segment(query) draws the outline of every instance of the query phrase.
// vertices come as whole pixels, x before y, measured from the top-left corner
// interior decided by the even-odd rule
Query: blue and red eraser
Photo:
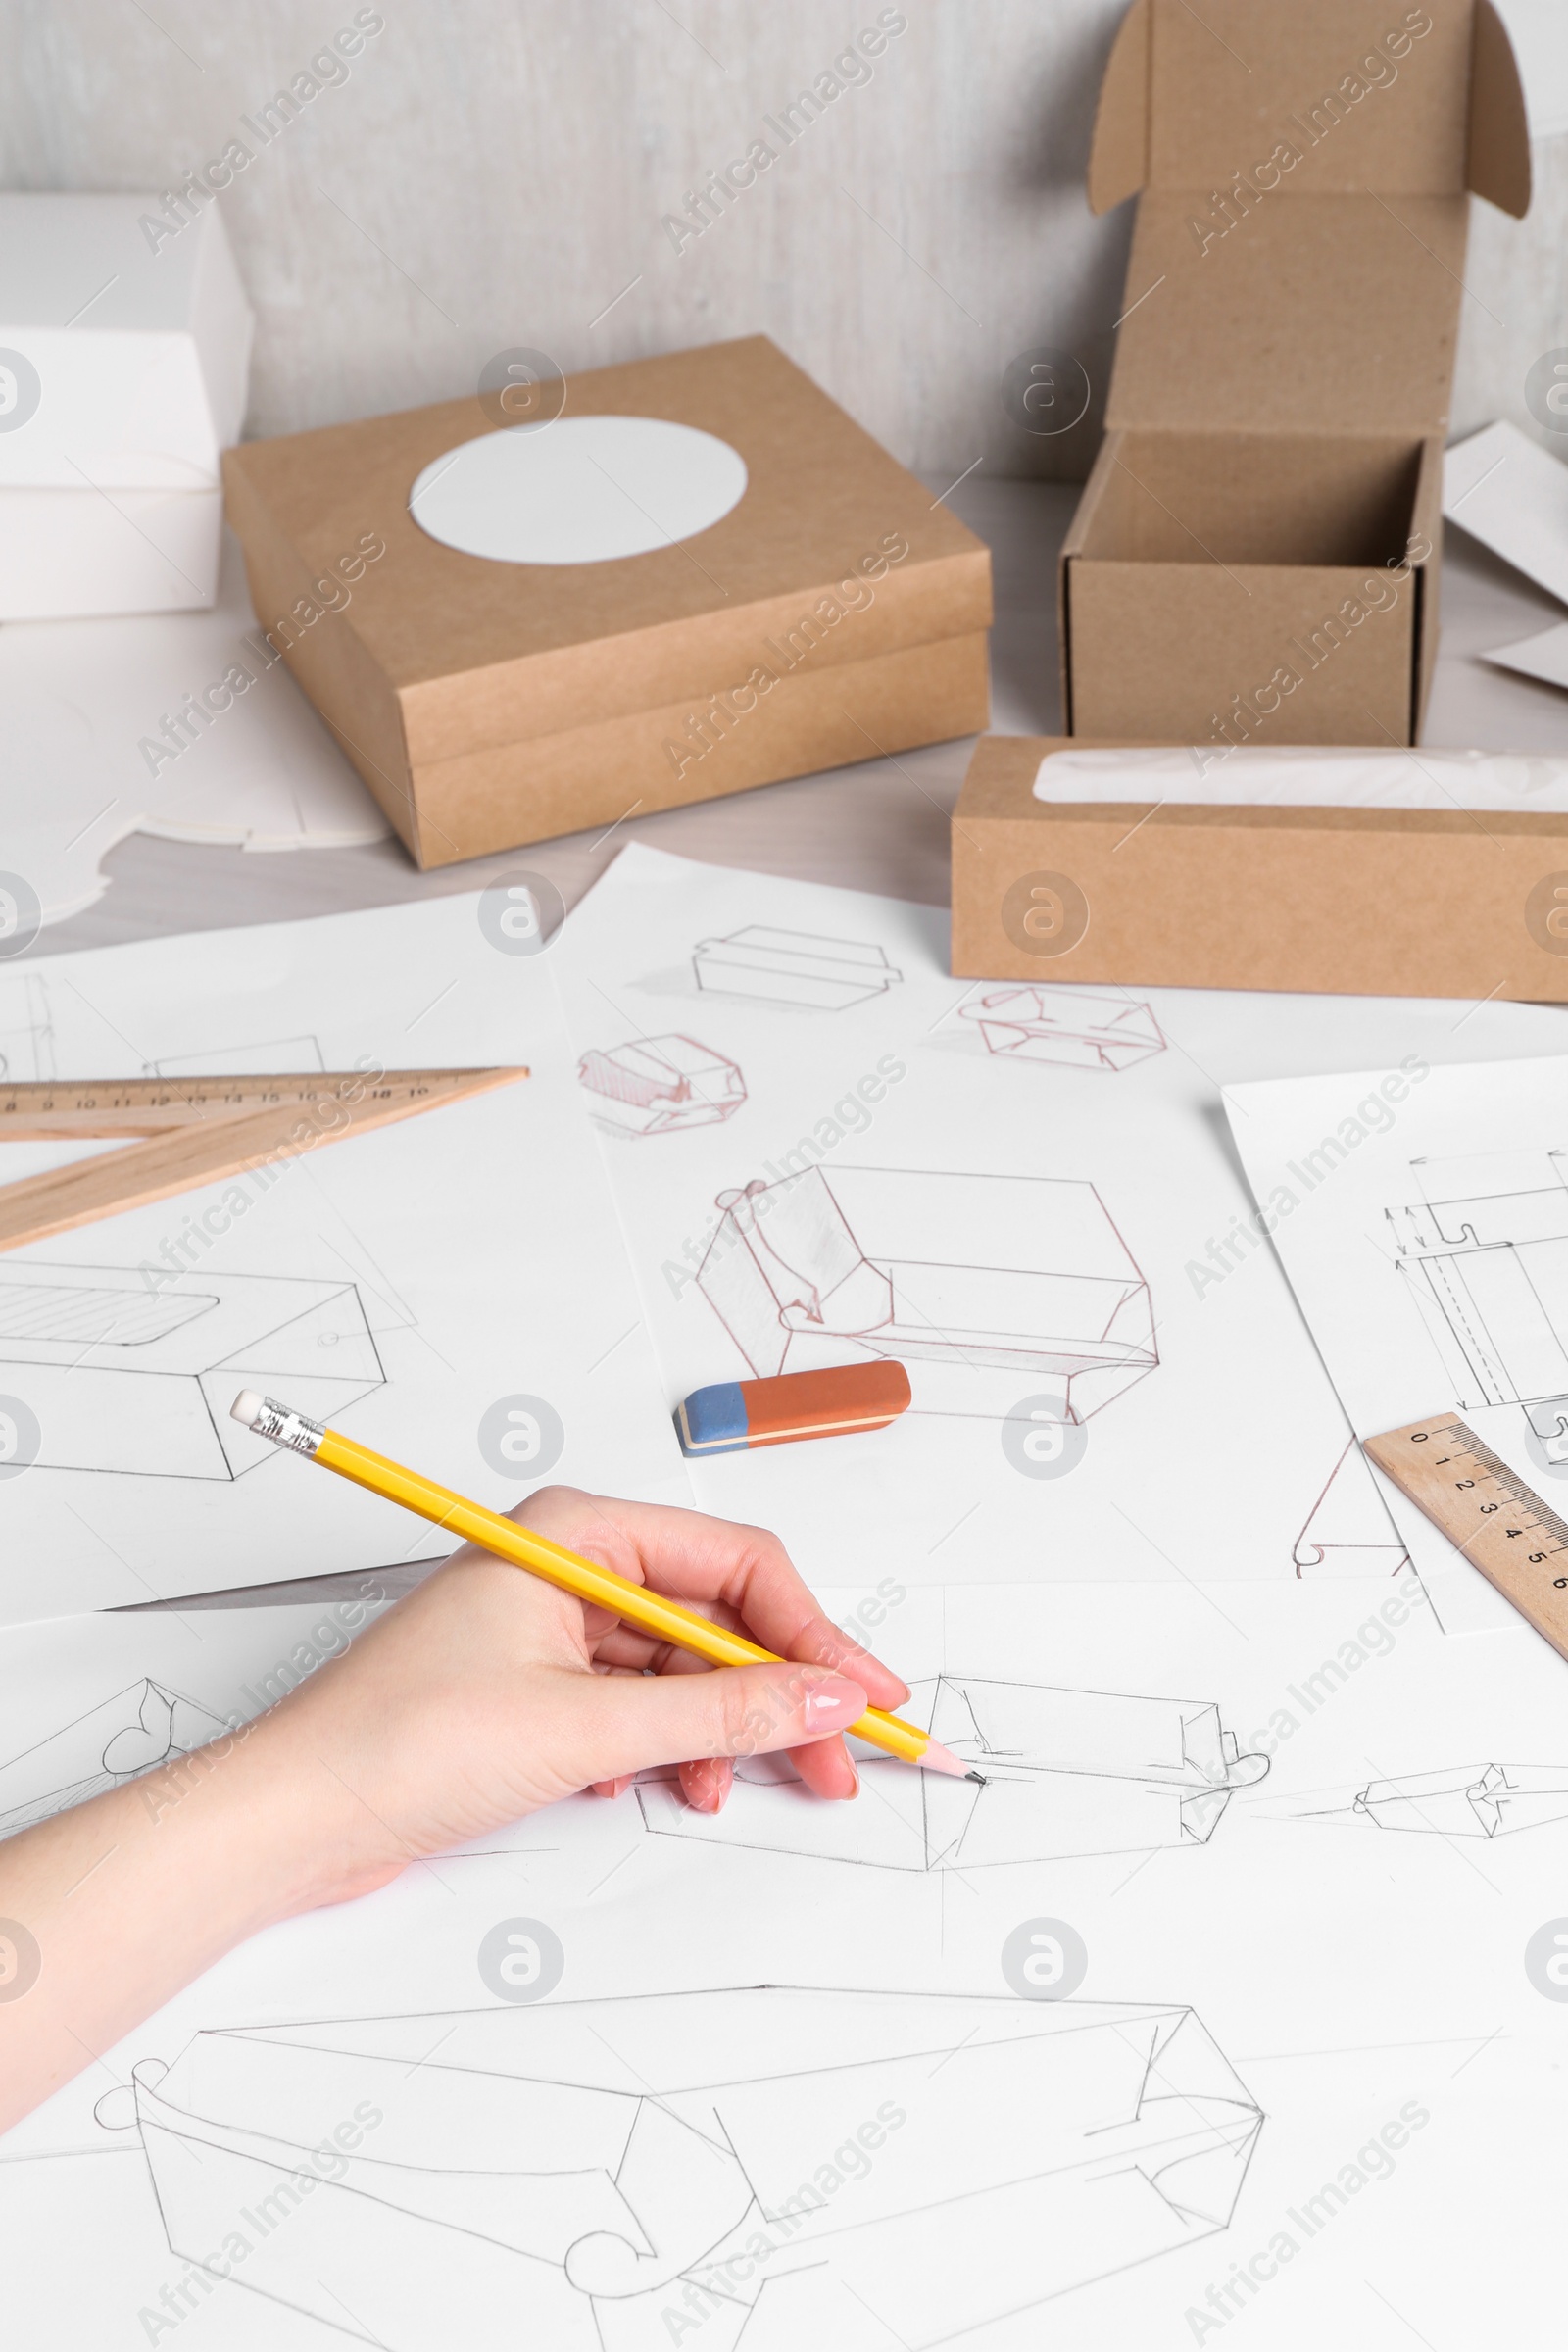
[[[906,1409],[911,1399],[910,1382],[902,1362],[877,1360],[759,1380],[713,1384],[695,1391],[676,1408],[675,1425],[682,1452],[688,1456],[748,1449],[811,1438],[869,1431],[885,1427]]]

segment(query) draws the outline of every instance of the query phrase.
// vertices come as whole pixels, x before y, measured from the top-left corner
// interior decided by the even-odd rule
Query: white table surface
[[[528,864],[551,877],[572,906],[630,838],[700,859],[943,905],[950,895],[949,821],[976,739],[967,738],[627,822],[528,847]],[[395,840],[362,849],[261,855],[131,836],[109,855],[110,890],[92,908],[40,934],[32,955],[126,942],[195,928],[219,928],[335,912],[472,890],[517,858],[515,851],[420,875]],[[1555,602],[1449,525],[1445,553],[1441,648],[1423,741],[1436,747],[1568,751],[1568,694],[1492,667],[1477,657],[1563,618]],[[993,728],[1004,733],[1054,734],[1060,726],[1055,606],[1055,558],[1078,496],[1078,487],[973,477],[951,496],[950,505],[993,549],[997,616],[992,638]],[[246,1605],[352,1592],[367,1580],[355,1576],[271,1585],[211,1596],[207,1605]],[[388,1590],[406,1590],[427,1571],[401,1566],[381,1579]]]

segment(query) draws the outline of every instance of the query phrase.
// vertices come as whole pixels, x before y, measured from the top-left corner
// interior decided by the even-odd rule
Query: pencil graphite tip
[[[971,1769],[965,1776],[970,1781],[983,1788],[989,1784],[986,1777]]]
[[[937,1770],[953,1777],[978,1781],[983,1786],[984,1780],[968,1763],[932,1739],[918,1760],[922,1768]]]

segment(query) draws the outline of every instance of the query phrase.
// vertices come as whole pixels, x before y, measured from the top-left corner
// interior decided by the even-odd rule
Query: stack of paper
[[[1381,1495],[1346,1437],[1457,1396],[1503,1451],[1547,1478],[1568,1431],[1568,1087],[1551,1008],[970,985],[949,977],[942,915],[893,901],[703,866],[631,848],[538,956],[501,954],[481,897],[0,966],[0,1077],[523,1061],[525,1082],[292,1161],[265,1190],[224,1185],[0,1256],[0,1406],[46,1401],[32,1457],[0,1491],[0,1833],[177,1760],[318,1675],[384,1605],[378,1569],[440,1551],[439,1534],[364,1493],[211,1426],[228,1385],[329,1397],[345,1431],[498,1506],[555,1477],[775,1528],[838,1623],[907,1676],[911,1711],[977,1764],[983,1788],[867,1759],[856,1803],[819,1804],[779,1758],[747,1759],[717,1819],[685,1811],[666,1777],[503,1825],[368,1897],[268,1930],[125,2035],[0,2142],[8,2230],[0,2335],[17,2344],[200,2342],[220,2352],[323,2352],[347,2338],[408,2352],[503,2352],[527,2328],[547,2352],[1178,2352],[1246,2319],[1271,2352],[1551,2340],[1559,2290],[1552,2223],[1568,1773],[1561,1662],[1396,1499]],[[682,1463],[668,1416],[694,1386],[898,1350],[915,1394],[890,1429]],[[358,1569],[352,1599],[264,1608],[189,1605],[197,1589]],[[497,1961],[527,1946],[560,1956],[543,1996]],[[0,1179],[69,1161],[72,1147],[11,1145]],[[495,1431],[559,1432],[514,1462]],[[158,1592],[169,1612],[106,1613]]]

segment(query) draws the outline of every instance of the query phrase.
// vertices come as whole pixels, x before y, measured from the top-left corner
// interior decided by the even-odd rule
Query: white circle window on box
[[[443,454],[420,472],[410,495],[410,513],[426,534],[457,550],[497,562],[535,564],[580,564],[619,560],[678,543],[711,527],[735,507],[747,488],[747,467],[739,453],[722,439],[691,426],[658,418],[598,415],[509,428],[482,435]]]

